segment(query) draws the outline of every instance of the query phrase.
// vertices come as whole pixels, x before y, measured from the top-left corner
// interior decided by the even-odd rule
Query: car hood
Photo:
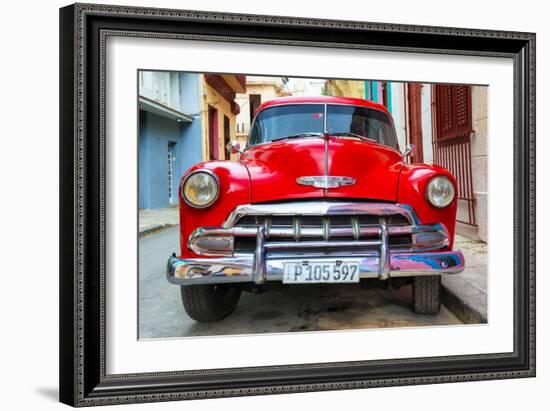
[[[248,170],[251,182],[251,199],[253,203],[297,199],[320,198],[351,198],[397,202],[398,180],[400,171],[403,165],[401,155],[397,150],[369,141],[329,136],[292,139],[258,145],[247,149],[241,156],[240,160]],[[354,180],[353,184],[330,188],[320,188],[309,185],[304,185],[297,182],[298,177],[322,176],[348,177]]]

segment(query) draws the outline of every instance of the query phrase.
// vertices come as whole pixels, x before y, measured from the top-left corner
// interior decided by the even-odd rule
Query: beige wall
[[[279,78],[247,77],[246,94],[237,94],[236,102],[240,105],[241,111],[237,118],[237,122],[239,125],[239,141],[245,141],[250,129],[250,116],[249,95],[260,95],[262,103],[279,97],[291,95],[290,93],[283,89],[281,84]]]
[[[328,80],[325,86],[326,88],[327,94],[334,96],[343,96],[350,97],[359,98],[363,99],[365,95],[365,81],[343,80]]]
[[[236,119],[239,128],[239,132],[236,135],[236,139],[240,144],[243,149],[246,146],[248,135],[250,128],[250,116],[249,95],[261,95],[261,103],[280,97],[292,95],[288,91],[284,89],[280,78],[276,77],[257,77],[247,77],[246,92],[245,94],[237,94],[236,101],[242,109]]]
[[[488,87],[480,86],[472,86],[472,124],[474,132],[471,139],[472,172],[473,180],[473,188],[475,200],[476,221],[478,225],[478,235],[481,240],[487,242],[487,199],[488,195],[487,178],[487,140],[488,134],[487,123],[488,117],[487,113],[488,101]]]
[[[218,110],[218,149],[219,157],[223,159],[226,152],[224,145],[224,116],[228,116],[230,123],[230,140],[236,140],[236,117],[231,110],[231,104],[224,98],[213,88],[202,79],[201,84],[201,94],[203,97],[201,107],[201,116],[203,135],[202,133],[203,149],[203,159],[205,160],[209,158],[209,142],[208,138],[209,134],[208,109],[210,105]]]

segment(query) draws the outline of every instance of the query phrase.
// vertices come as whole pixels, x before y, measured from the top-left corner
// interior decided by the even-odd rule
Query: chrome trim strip
[[[355,240],[359,240],[359,239],[361,235],[361,228],[357,216],[352,216],[351,219],[352,228],[353,236]]]
[[[322,219],[323,238],[326,242],[327,241],[330,239],[330,221],[328,217],[326,216]]]
[[[211,229],[207,228],[207,231],[213,234],[222,235],[225,233],[239,237],[255,237],[257,230],[257,226],[241,226],[230,229],[213,228]],[[441,232],[436,226],[429,225],[427,226],[388,226],[387,228],[390,235],[413,234],[423,231],[430,232]],[[294,233],[294,229],[290,227],[276,226],[270,226],[269,231],[269,236],[274,238],[279,237],[293,237]],[[323,238],[324,231],[322,226],[314,227],[301,226],[300,230],[301,238],[309,238],[316,237]],[[347,237],[351,237],[355,235],[353,225],[351,228],[341,227],[330,227],[330,238]],[[379,235],[379,226],[356,226],[356,232],[361,236],[369,236]],[[200,228],[201,233],[205,228]],[[192,233],[191,238],[196,237]]]
[[[383,243],[377,239],[372,241],[319,241],[297,242],[269,242],[264,244],[264,247],[269,250],[276,249],[280,250],[283,249],[295,249],[306,250],[309,248],[328,248],[351,247],[360,247],[379,246]]]
[[[271,224],[271,220],[270,218],[266,218],[264,222],[264,233],[265,239],[268,239],[270,236]]]
[[[301,236],[301,230],[300,219],[296,217],[293,220],[293,235],[294,239],[298,242],[300,240]]]
[[[321,201],[309,202],[306,201],[302,202],[274,203],[253,204],[241,205],[231,212],[222,226],[224,228],[232,228],[239,219],[245,216],[251,215],[256,216],[304,216],[347,215],[364,214],[385,215],[400,214],[407,218],[412,225],[420,225],[420,221],[410,206],[404,204],[382,203],[352,202],[341,202]]]
[[[326,103],[319,103],[324,105],[324,113],[323,130],[323,134],[327,134],[328,133],[327,120],[328,107],[328,103],[324,102]]]

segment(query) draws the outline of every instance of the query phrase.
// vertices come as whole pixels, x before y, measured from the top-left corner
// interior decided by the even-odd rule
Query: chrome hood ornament
[[[355,184],[356,180],[355,178],[342,176],[304,176],[296,179],[296,182],[301,185],[312,186],[316,188],[328,189],[333,188],[337,188],[341,186],[347,186]]]

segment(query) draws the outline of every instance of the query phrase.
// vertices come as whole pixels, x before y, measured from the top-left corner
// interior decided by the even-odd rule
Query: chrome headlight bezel
[[[181,195],[186,204],[194,208],[201,209],[209,207],[217,201],[220,192],[219,187],[219,179],[217,175],[213,172],[209,170],[205,169],[200,169],[192,172],[187,175],[181,185]],[[191,180],[199,174],[206,175],[213,183],[214,188],[215,186],[215,191],[211,197],[208,201],[204,203],[194,202],[186,195],[186,188],[188,184],[192,184],[193,180]]]
[[[436,208],[441,209],[445,208],[452,204],[455,199],[456,195],[456,190],[455,186],[451,180],[447,176],[443,175],[439,175],[432,177],[426,186],[425,193],[426,200],[430,203],[429,204]],[[432,192],[436,184],[440,183],[445,182],[450,187],[450,191],[451,195],[443,202],[438,202],[434,200],[433,192]]]

